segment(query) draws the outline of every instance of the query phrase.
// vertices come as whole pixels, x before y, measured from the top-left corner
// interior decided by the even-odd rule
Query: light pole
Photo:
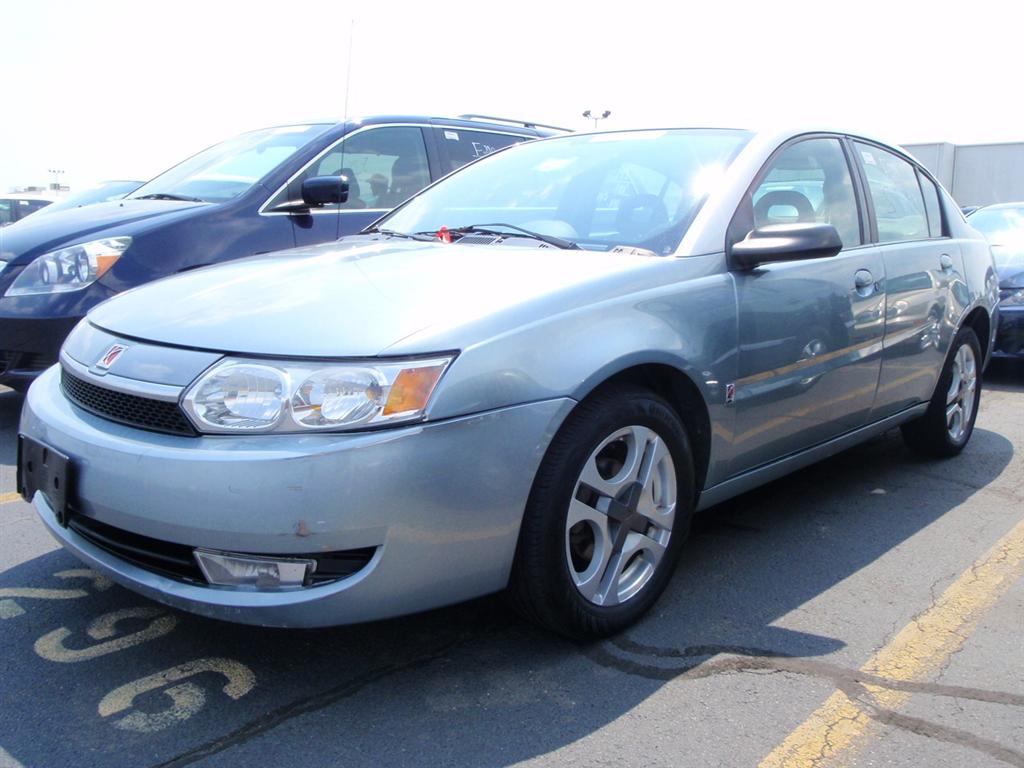
[[[596,130],[599,119],[600,120],[608,118],[612,112],[609,110],[605,110],[601,115],[594,115],[589,109],[582,113],[583,117],[594,121],[594,129]]]
[[[48,173],[53,174],[54,180],[51,186],[51,190],[58,192],[60,191],[60,187],[59,176],[65,173],[65,171],[61,169],[48,169]]]

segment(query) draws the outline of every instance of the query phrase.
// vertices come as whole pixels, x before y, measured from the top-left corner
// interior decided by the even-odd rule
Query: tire
[[[668,403],[653,393],[634,386],[610,386],[591,395],[572,412],[552,442],[538,471],[527,503],[508,591],[513,605],[525,618],[572,639],[583,640],[611,635],[631,625],[657,600],[670,578],[689,529],[694,507],[694,468],[689,439],[680,420]]]
[[[931,458],[948,458],[958,455],[967,444],[972,434],[980,402],[982,357],[979,341],[972,328],[962,327],[955,337],[927,411],[920,417],[901,426],[904,442],[915,452]]]

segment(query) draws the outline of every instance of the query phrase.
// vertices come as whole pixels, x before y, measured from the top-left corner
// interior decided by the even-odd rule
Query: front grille
[[[144,569],[187,582],[206,584],[205,580],[193,556],[193,547],[161,541],[122,530],[79,514],[71,513],[68,518],[68,525],[73,531],[97,546]]]
[[[107,419],[143,429],[179,435],[197,436],[197,432],[176,403],[123,393],[101,387],[76,376],[65,369],[61,370],[61,383],[64,394],[73,403],[90,412]]]
[[[206,585],[206,581],[193,556],[194,547],[167,542],[133,533],[106,524],[72,511],[68,517],[68,527],[98,547],[142,568],[180,581]],[[356,573],[368,564],[376,550],[376,546],[357,549],[313,554],[268,555],[272,557],[309,559],[317,561],[317,566],[310,578],[311,585],[337,580]]]

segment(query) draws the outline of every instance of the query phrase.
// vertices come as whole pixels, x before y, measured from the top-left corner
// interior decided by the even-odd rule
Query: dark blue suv
[[[0,384],[23,389],[44,369],[55,362],[64,338],[92,306],[122,291],[176,272],[265,252],[323,242],[360,231],[404,199],[465,163],[513,143],[556,133],[562,129],[525,122],[466,115],[457,119],[397,116],[275,127],[247,133],[205,150],[146,183],[125,199],[28,219],[0,230]]]

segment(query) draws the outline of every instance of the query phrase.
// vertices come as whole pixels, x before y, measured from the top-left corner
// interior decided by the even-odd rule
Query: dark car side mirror
[[[349,180],[344,176],[320,176],[307,179],[302,183],[301,192],[303,202],[310,207],[321,207],[325,205],[340,204],[344,203],[348,200],[349,190]]]
[[[307,179],[301,184],[301,200],[289,200],[274,206],[269,210],[275,213],[308,214],[310,209],[347,202],[349,194],[349,180],[344,176],[321,176]]]
[[[839,253],[843,246],[839,233],[833,225],[820,223],[769,224],[753,230],[743,240],[733,244],[728,253],[729,264],[734,268],[747,270],[764,263],[830,257]]]

